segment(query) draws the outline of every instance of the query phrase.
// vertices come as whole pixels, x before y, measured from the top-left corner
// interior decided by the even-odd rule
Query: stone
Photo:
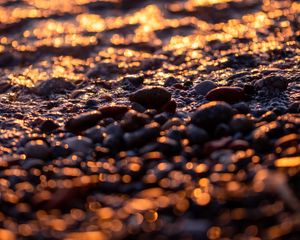
[[[129,96],[129,100],[132,102],[136,102],[140,104],[146,108],[150,108],[157,109],[163,106],[171,100],[171,93],[168,92],[165,88],[161,87],[147,87],[149,88],[144,88],[139,90],[135,92]]]
[[[263,88],[268,90],[269,91],[275,90],[280,91],[284,91],[286,90],[288,85],[288,81],[285,77],[281,76],[268,76],[266,77],[261,79],[255,82],[255,86],[257,89],[261,89]]]
[[[75,117],[68,120],[65,125],[65,129],[68,131],[73,132],[78,132],[83,131],[89,128],[94,126],[103,118],[102,114],[98,111],[90,111],[92,112],[83,113],[76,116]]]
[[[208,92],[205,97],[210,101],[224,101],[230,103],[234,103],[239,102],[245,100],[245,96],[244,91],[242,88],[238,87],[217,87],[219,88],[215,88]]]
[[[46,143],[42,140],[32,140],[28,142],[27,142],[24,148],[24,152],[25,152],[27,158],[46,159],[50,157],[51,153],[50,149],[47,143]]]
[[[52,94],[62,94],[66,92],[66,91],[73,90],[76,88],[74,84],[69,81],[66,81],[64,78],[60,77],[56,77],[58,78],[53,78],[48,80],[42,81],[41,81],[35,86],[33,90],[37,95],[44,96],[49,96]]]
[[[68,145],[69,149],[70,149],[74,152],[80,152],[86,154],[90,153],[91,150],[93,145],[92,142],[92,140],[86,137],[80,136],[74,136],[76,137],[71,137],[64,140],[63,139],[63,143]]]
[[[192,116],[191,121],[191,123],[206,130],[213,130],[218,124],[223,123],[227,123],[230,121],[232,117],[234,112],[230,105],[224,102],[220,102],[215,101],[204,104],[197,109]]]
[[[217,88],[217,86],[213,81],[207,80],[205,80],[199,83],[194,86],[195,91],[198,95],[202,95],[204,96],[210,91],[213,89]]]

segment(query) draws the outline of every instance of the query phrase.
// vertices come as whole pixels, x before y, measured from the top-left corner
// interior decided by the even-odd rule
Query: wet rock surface
[[[9,1],[0,1],[0,239],[98,240],[119,239],[157,240],[176,239],[237,239],[299,240],[300,184],[300,98],[299,1],[278,0],[156,1],[125,0]]]

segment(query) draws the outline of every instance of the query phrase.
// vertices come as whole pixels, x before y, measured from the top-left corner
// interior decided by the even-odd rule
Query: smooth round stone
[[[217,86],[213,81],[207,80],[205,80],[201,82],[194,86],[195,91],[198,95],[202,95],[204,96],[210,91],[215,88],[217,88]]]
[[[207,132],[203,129],[196,126],[192,124],[188,126],[186,130],[187,137],[192,144],[201,144],[207,141],[208,140],[208,136]]]
[[[264,88],[269,90],[270,91],[275,90],[280,91],[284,91],[286,90],[288,85],[288,81],[285,77],[281,76],[269,76],[255,82],[255,87],[259,89]]]
[[[87,129],[94,126],[101,120],[103,116],[102,115],[99,111],[94,111],[90,112],[84,113],[78,115],[73,118],[72,118],[66,122],[65,127],[66,130],[72,132],[79,132]]]
[[[99,110],[101,113],[103,118],[109,118],[118,119],[122,117],[129,109],[127,106],[123,105],[113,105],[109,106],[105,106],[100,108]]]
[[[242,114],[238,114],[233,117],[233,118],[230,122],[230,126],[233,131],[238,132],[246,133],[250,131],[254,128],[254,124],[252,120],[251,120],[246,116]]]
[[[47,159],[51,154],[50,148],[49,147],[44,141],[40,140],[32,140],[25,144],[25,146],[24,151],[27,157],[28,158]]]
[[[238,112],[242,114],[246,114],[250,112],[251,110],[247,103],[243,102],[238,102],[240,103],[237,103],[231,106],[238,111]]]
[[[143,76],[135,75],[129,75],[125,76],[122,80],[122,84],[129,84],[134,86],[137,87],[143,84],[144,80],[144,77]]]
[[[92,148],[93,144],[92,145],[92,140],[86,137],[78,136],[74,136],[76,137],[71,137],[64,140],[63,143],[63,144],[67,144],[69,148],[70,149],[74,152],[81,152],[86,154],[90,152]]]
[[[48,96],[52,94],[61,94],[66,92],[64,91],[73,90],[76,88],[74,84],[70,82],[65,80],[64,78],[58,77],[59,78],[54,78],[44,81],[39,82],[35,88],[34,87],[34,91],[37,95],[44,96]]]
[[[56,122],[50,119],[43,121],[40,125],[39,127],[41,131],[41,132],[46,133],[50,133],[58,128],[59,126]]]
[[[131,95],[129,96],[129,100],[132,102],[136,102],[147,108],[152,108],[157,109],[163,106],[171,100],[171,93],[168,92],[165,88],[161,87],[147,87],[149,88],[144,88],[139,90],[135,92]]]
[[[242,88],[238,87],[217,87],[219,88],[215,88],[207,93],[205,97],[209,100],[212,101],[224,101],[230,103],[235,103],[241,101],[243,101],[245,98],[244,90]]]
[[[205,104],[199,107],[192,116],[191,122],[197,126],[198,126],[207,130],[211,130],[215,128],[218,124],[223,123],[228,123],[231,119],[234,113],[234,112],[230,105],[224,102],[220,102],[214,101]]]

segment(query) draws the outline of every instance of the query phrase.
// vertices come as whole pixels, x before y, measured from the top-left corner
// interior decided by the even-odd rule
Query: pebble
[[[275,121],[268,123],[261,126],[255,129],[252,133],[253,146],[257,152],[263,152],[272,151],[273,149],[272,138],[276,138],[280,137],[283,133],[282,127],[281,126],[278,122]]]
[[[239,112],[239,113],[244,114],[248,114],[251,110],[249,106],[246,102],[239,102],[234,104],[231,106]]]
[[[28,158],[47,159],[50,157],[51,153],[49,146],[42,140],[30,140],[32,141],[27,142],[24,148],[24,151],[27,157]]]
[[[66,92],[66,91],[73,90],[76,88],[74,84],[72,82],[68,81],[67,82],[64,78],[58,77],[57,78],[53,78],[48,80],[42,81],[39,82],[33,90],[37,95],[44,96],[49,96],[52,94],[62,94]]]
[[[39,126],[40,130],[42,131],[40,132],[46,133],[50,133],[57,129],[58,127],[59,129],[59,125],[54,121],[50,119],[43,121]]]
[[[165,88],[161,87],[147,87],[149,88],[144,88],[139,90],[135,92],[129,96],[129,100],[132,102],[136,102],[142,105],[146,108],[148,108],[159,109],[171,100],[171,93],[168,92]]]
[[[224,101],[230,103],[234,103],[239,102],[245,100],[245,95],[243,89],[239,87],[217,87],[219,88],[215,88],[208,92],[205,97],[210,101]]]
[[[218,102],[214,101],[205,104],[201,106],[196,110],[192,116],[191,120],[191,124],[192,123],[206,130],[211,130],[215,128],[218,124],[223,123],[228,123],[231,119],[233,115],[234,112],[230,105],[224,102]]]
[[[72,132],[79,132],[87,129],[94,126],[103,118],[102,114],[98,111],[93,111],[91,112],[83,113],[78,115],[73,118],[72,118],[66,122],[65,127],[66,130]]]
[[[263,89],[262,88],[269,90],[268,91],[276,90],[280,91],[284,91],[286,90],[288,85],[288,81],[285,77],[281,76],[268,76],[266,77],[261,79],[255,82],[255,87],[259,89]]]
[[[254,122],[251,120],[246,116],[242,114],[236,114],[230,122],[230,124],[229,124],[232,130],[235,132],[247,133],[251,131],[254,127]]]
[[[196,126],[192,124],[191,124],[187,127],[186,131],[186,134],[189,141],[193,144],[201,144],[205,142],[209,139],[208,133],[203,129]]]
[[[35,158],[30,158],[26,159],[26,160],[22,162],[22,168],[28,170],[32,168],[42,168],[45,164],[43,160]]]
[[[170,101],[165,104],[165,105],[161,107],[160,111],[164,112],[173,113],[173,115],[176,111],[177,105],[176,101],[172,100],[170,100]]]
[[[129,84],[135,87],[138,87],[143,84],[144,80],[144,77],[139,75],[129,75],[125,76],[122,80],[122,84],[127,85]]]
[[[166,78],[165,81],[164,85],[168,87],[172,86],[180,82],[179,81],[177,78],[176,78],[172,76],[170,76]]]
[[[198,95],[202,95],[204,96],[210,91],[218,87],[217,86],[213,81],[207,80],[205,80],[199,83],[194,86],[195,91]]]
[[[161,137],[157,139],[158,147],[159,152],[161,152],[166,155],[168,156],[173,155],[179,154],[179,153],[181,149],[180,143],[173,139],[166,137]]]
[[[80,136],[74,136],[76,137],[71,137],[63,140],[63,144],[67,144],[69,148],[70,149],[74,152],[80,152],[86,154],[90,153],[91,150],[93,146],[92,141],[92,140],[86,137]]]
[[[104,138],[103,128],[101,128],[98,124],[97,126],[87,129],[84,133],[85,136],[93,140],[93,142],[102,142]]]
[[[130,147],[136,147],[141,146],[152,140],[153,140],[158,136],[160,132],[159,127],[157,123],[152,123],[148,125],[147,125],[139,130],[129,133],[125,133],[124,138],[126,145]]]
[[[260,121],[265,121],[270,122],[276,120],[277,116],[273,111],[269,111],[265,113],[260,117]]]
[[[108,118],[119,119],[123,117],[123,115],[130,109],[127,106],[123,105],[112,105],[110,106],[106,106],[99,108],[100,113],[101,113],[103,118]]]
[[[121,120],[121,125],[124,130],[128,132],[134,131],[142,127],[146,124],[150,122],[150,119],[148,115],[146,114],[140,113],[133,110],[131,110],[127,112],[123,118],[122,122]]]

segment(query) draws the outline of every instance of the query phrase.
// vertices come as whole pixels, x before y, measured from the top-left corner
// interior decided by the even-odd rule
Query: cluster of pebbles
[[[214,1],[209,5],[202,5],[197,1],[107,1],[67,1],[50,5],[43,1],[0,1],[0,12],[8,12],[0,22],[0,91],[0,240],[31,239],[99,240],[118,239],[160,240],[173,239],[273,240],[277,239],[296,240],[300,237],[300,42],[299,21],[300,5],[298,1]],[[58,42],[62,34],[65,42]],[[42,31],[46,23],[48,31]]]

